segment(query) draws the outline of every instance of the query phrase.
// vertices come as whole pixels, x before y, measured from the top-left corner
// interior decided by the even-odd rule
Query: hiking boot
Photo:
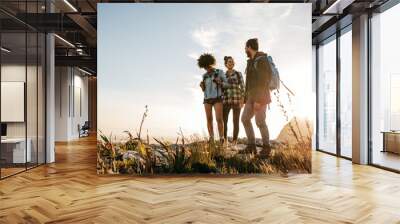
[[[232,146],[236,146],[237,144],[237,140],[232,140],[231,144]]]
[[[239,151],[239,154],[256,154],[257,152],[256,145],[247,145],[244,149]]]
[[[268,158],[269,157],[271,152],[271,148],[269,144],[264,144],[261,151],[260,152],[260,157],[264,158]]]
[[[220,139],[220,144],[224,147],[226,147],[228,143],[228,141],[223,138]]]

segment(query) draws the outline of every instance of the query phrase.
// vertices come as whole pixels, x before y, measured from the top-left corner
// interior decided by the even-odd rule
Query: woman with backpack
[[[227,139],[227,126],[229,114],[232,109],[233,112],[233,137],[232,144],[236,146],[239,130],[240,113],[244,102],[244,83],[242,74],[238,71],[234,70],[235,63],[233,57],[229,56],[224,56],[224,62],[227,69],[225,76],[227,80],[227,84],[224,89],[223,107],[224,129],[224,138]]]
[[[201,68],[206,70],[206,74],[203,74],[203,79],[200,84],[200,86],[204,93],[204,100],[203,102],[205,110],[207,122],[207,126],[210,139],[210,141],[214,141],[213,119],[213,115],[212,110],[214,108],[218,129],[220,141],[222,144],[225,143],[224,133],[223,112],[223,89],[226,84],[225,76],[222,70],[215,68],[216,60],[214,56],[210,54],[206,53],[201,55],[198,59],[198,66]]]

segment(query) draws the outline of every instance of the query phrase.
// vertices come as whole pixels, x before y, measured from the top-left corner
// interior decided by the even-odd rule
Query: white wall
[[[36,111],[37,101],[36,96],[36,79],[31,78],[31,74],[36,74],[36,66],[28,66],[27,68],[23,65],[14,64],[12,65],[2,65],[1,72],[2,75],[1,80],[3,82],[13,81],[24,82],[26,83],[25,77],[26,75],[26,70],[28,74],[27,101],[27,106],[28,134],[28,138],[30,133],[36,133],[36,122],[37,118]],[[7,137],[25,137],[25,122],[7,122]],[[6,110],[8,108],[2,108],[2,110]],[[31,112],[35,110],[35,113]]]
[[[70,82],[70,77],[68,74],[68,67],[56,67],[55,72],[55,141],[64,141],[68,139],[68,121],[69,113],[68,109],[69,107],[68,102],[69,98],[68,94],[69,90],[68,90]]]
[[[84,74],[75,68],[69,67],[56,67],[55,96],[55,141],[67,141],[79,138],[78,125],[83,125],[88,119],[88,77],[84,76]],[[81,112],[79,109],[79,105],[81,105]]]
[[[316,75],[317,77],[316,65],[317,61],[316,60],[316,56],[317,50],[315,45],[313,45],[312,48],[312,79],[313,85],[312,83],[313,92],[315,95],[316,98]],[[312,140],[312,149],[315,150],[316,150],[316,119],[314,119],[313,126],[313,130]],[[315,102],[317,102],[316,99],[315,97]],[[316,116],[312,116],[315,118],[316,118]],[[315,114],[316,115],[314,111],[313,114]]]
[[[75,138],[79,137],[78,127],[77,129],[78,124],[83,125],[85,121],[88,121],[88,77],[84,77],[80,75],[74,75],[74,93],[75,95],[73,96],[74,100],[74,109],[73,107],[72,112],[71,127],[72,127],[71,131],[71,135]]]
[[[5,122],[7,125],[7,138],[24,138],[26,134],[29,140],[32,153],[32,161],[36,163],[36,158],[39,158],[39,163],[44,163],[44,133],[45,135],[44,127],[45,123],[44,118],[44,84],[42,68],[41,66],[37,67],[28,65],[27,67],[23,64],[13,63],[15,64],[3,64],[1,68],[1,82],[22,82],[26,83],[26,108],[22,108],[22,112],[27,113],[27,120],[22,122]],[[10,110],[10,108],[0,108],[3,110]],[[36,156],[38,152],[40,156]],[[7,97],[6,95],[1,97]]]
[[[18,81],[25,82],[26,69],[25,65],[21,65],[15,64],[13,65],[2,65],[1,70],[1,81]],[[10,122],[12,123],[7,123],[7,137],[25,137],[25,123],[23,122]],[[28,67],[28,71],[32,69],[32,67]],[[6,108],[2,108],[2,110],[4,109]]]

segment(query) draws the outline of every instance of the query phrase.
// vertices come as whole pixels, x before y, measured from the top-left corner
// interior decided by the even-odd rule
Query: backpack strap
[[[214,74],[213,75],[218,77],[219,75],[220,70],[219,69],[215,69]],[[221,97],[218,95],[220,95],[219,90],[220,90],[220,86],[218,85],[216,85],[217,91],[217,97]],[[212,77],[213,79],[215,78],[213,77]]]
[[[235,70],[233,70],[233,72],[231,76],[232,77],[233,76],[237,76],[235,77],[239,78],[239,72]],[[228,73],[226,72],[225,72],[225,73],[226,78]]]
[[[267,60],[268,60],[268,55],[267,54],[259,56],[254,59],[254,63],[253,64],[255,69],[257,70],[257,65],[259,61],[260,60],[264,58]]]
[[[235,70],[234,69],[234,73],[237,79],[239,80],[240,79],[239,74],[239,72]]]

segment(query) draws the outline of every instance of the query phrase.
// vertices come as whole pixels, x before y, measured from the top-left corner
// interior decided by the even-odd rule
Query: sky
[[[315,95],[312,88],[311,4],[222,3],[218,4],[158,4],[154,3],[132,4],[115,4],[99,3],[98,10],[98,129],[104,133],[120,136],[126,130],[137,132],[146,104],[149,110],[143,129],[153,137],[162,137],[166,139],[175,139],[178,131],[182,129],[186,136],[194,135],[207,136],[207,129],[203,103],[203,94],[199,86],[204,71],[197,67],[197,57],[204,52],[213,53],[217,60],[217,67],[224,70],[223,57],[227,55],[233,56],[236,63],[235,69],[244,73],[247,58],[244,49],[246,40],[255,37],[259,39],[260,49],[272,56],[284,82],[296,95],[292,100],[292,106],[285,107],[294,115],[312,118],[314,111]],[[267,123],[269,127],[271,138],[276,138],[286,121],[274,97],[267,114]],[[285,90],[281,89],[281,101],[289,105]],[[231,116],[228,128],[228,135],[232,135]],[[244,138],[245,134],[242,124],[239,136]],[[260,136],[258,130],[255,135]]]

